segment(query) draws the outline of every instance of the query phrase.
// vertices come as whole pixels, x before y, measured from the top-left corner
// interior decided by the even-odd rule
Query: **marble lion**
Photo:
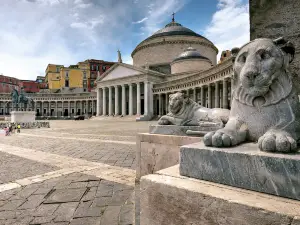
[[[225,147],[234,146],[247,141],[258,142],[259,149],[263,151],[272,152],[296,152],[300,134],[300,108],[299,101],[294,84],[292,82],[292,76],[289,70],[289,65],[293,59],[295,51],[293,44],[283,38],[279,38],[275,40],[261,38],[251,41],[240,48],[233,49],[232,52],[235,58],[233,69],[234,69],[234,91],[229,120],[225,127],[214,132],[207,133],[204,137],[204,143],[206,146]]]
[[[161,117],[158,122],[159,125],[167,125],[190,126],[199,126],[203,121],[209,122],[220,123],[225,124],[228,120],[230,111],[226,109],[222,109],[218,108],[212,109],[206,108],[202,106],[195,102],[191,99],[185,94],[181,92],[174,93],[169,96],[169,113]]]

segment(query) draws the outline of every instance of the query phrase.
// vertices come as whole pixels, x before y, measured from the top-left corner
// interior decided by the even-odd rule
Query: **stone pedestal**
[[[300,153],[292,154],[280,154],[263,152],[259,150],[257,144],[251,143],[245,144],[231,148],[219,148],[207,147],[201,142],[181,147],[180,152],[180,175],[232,186],[256,191],[294,199],[300,200]]]
[[[154,172],[168,167],[173,166],[179,163],[179,151],[181,146],[201,141],[201,138],[197,137],[178,136],[172,135],[168,135],[152,134],[144,133],[142,134],[138,134],[137,139],[136,158],[137,162],[136,173],[136,179],[139,180],[141,176],[154,173]]]
[[[211,123],[204,123],[200,126],[187,126],[167,125],[150,125],[149,128],[149,133],[152,134],[175,135],[184,136],[192,135],[201,136],[203,136],[210,131],[214,131],[223,128],[223,124]]]
[[[298,201],[242,189],[190,178],[179,175],[178,165],[173,167],[159,171],[154,174],[148,175],[141,178],[140,186],[141,190],[140,203],[141,210],[140,225],[231,225],[300,225],[300,202]]]
[[[16,123],[23,123],[34,122],[35,120],[35,112],[33,111],[12,111],[10,112],[11,116],[11,122]]]

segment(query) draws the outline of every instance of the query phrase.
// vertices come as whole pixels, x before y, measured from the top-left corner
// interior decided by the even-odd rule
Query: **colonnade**
[[[229,109],[231,102],[231,93],[233,89],[233,86],[231,81],[227,79],[222,79],[224,80],[220,80],[200,86],[169,92],[163,92],[154,94],[154,115],[158,115],[160,116],[165,114],[168,112],[169,100],[169,95],[175,93],[179,91],[186,93],[188,97],[192,99],[196,102],[205,107],[210,108],[220,108]]]
[[[127,84],[119,84],[111,86],[103,87],[99,87],[97,90],[97,116],[116,116],[120,115],[124,116],[129,115],[129,116],[136,115],[138,116],[143,115],[149,115],[153,114],[153,103],[152,82],[146,81],[141,82],[135,82]]]
[[[31,109],[35,111],[37,116],[46,117],[72,117],[76,115],[95,115],[96,113],[96,100],[91,99],[85,100],[48,100],[44,99],[46,100],[35,100],[34,109]],[[0,99],[0,115],[9,115],[9,114],[13,109],[14,111],[11,100],[7,101],[1,101]]]

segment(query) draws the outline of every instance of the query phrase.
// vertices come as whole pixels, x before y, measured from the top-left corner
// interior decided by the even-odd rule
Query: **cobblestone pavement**
[[[51,129],[22,130],[21,133],[6,137],[0,137],[0,225],[104,225],[127,225],[134,224],[134,205],[133,198],[135,170],[135,145],[136,133],[147,132],[150,122],[136,122],[124,121],[118,120],[54,121],[50,121]]]

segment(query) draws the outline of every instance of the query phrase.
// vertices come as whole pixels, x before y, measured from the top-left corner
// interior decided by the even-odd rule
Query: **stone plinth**
[[[144,134],[138,134],[137,139],[137,143],[136,158],[137,162],[136,173],[136,179],[139,180],[141,176],[154,173],[154,172],[168,167],[173,166],[179,163],[179,151],[181,146],[201,141],[200,137],[193,137],[169,135],[163,135],[143,133]]]
[[[141,210],[140,225],[236,225],[300,225],[300,202],[275,196],[209,182],[185,177],[179,175],[178,166],[173,167],[159,171],[154,174],[148,175],[141,178],[140,186],[141,190],[140,203]]]
[[[263,152],[259,150],[257,144],[252,143],[240,145],[233,148],[220,148],[206,147],[202,142],[184,146],[180,150],[180,175],[214,182],[261,192],[294,199],[300,200],[300,153],[292,154],[279,154]]]
[[[16,123],[23,123],[34,122],[35,120],[35,111],[12,111],[10,112],[11,116],[11,122]]]
[[[200,132],[202,133],[197,136],[203,136],[208,132],[217,130],[223,127],[224,126],[216,125],[211,123],[209,124],[204,124],[200,126],[187,126],[167,125],[150,125],[149,128],[149,133],[151,134],[155,134],[174,135],[178,135],[182,136],[193,135],[192,133],[193,132]],[[192,132],[188,132],[188,131],[192,131]]]

